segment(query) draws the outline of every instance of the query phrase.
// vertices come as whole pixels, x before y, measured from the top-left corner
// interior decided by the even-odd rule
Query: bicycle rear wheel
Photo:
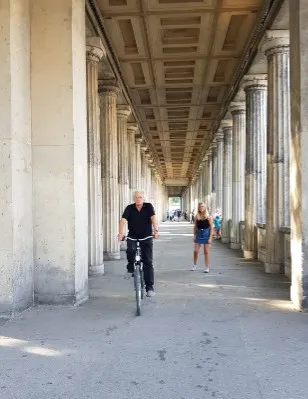
[[[138,264],[134,271],[134,278],[136,297],[136,301],[137,315],[140,316],[141,314],[141,290],[142,292],[141,281],[140,268]]]

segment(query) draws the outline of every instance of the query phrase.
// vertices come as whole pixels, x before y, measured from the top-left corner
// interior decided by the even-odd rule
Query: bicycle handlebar
[[[132,241],[142,241],[146,240],[150,238],[153,238],[152,234],[151,236],[145,237],[146,238],[135,239],[127,236],[126,239],[128,239]]]

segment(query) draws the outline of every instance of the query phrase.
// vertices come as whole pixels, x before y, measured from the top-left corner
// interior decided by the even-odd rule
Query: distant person
[[[194,222],[195,216],[194,218],[194,213],[195,213],[193,209],[190,213],[190,223],[193,224]]]
[[[181,216],[181,210],[177,210],[177,220],[179,223]]]
[[[221,239],[221,217],[218,212],[217,212],[214,218],[214,222],[215,238],[217,239]]]
[[[197,269],[197,264],[198,256],[200,249],[201,245],[205,246],[204,247],[205,263],[205,267],[204,272],[208,274],[210,270],[209,267],[209,252],[210,246],[212,242],[213,226],[213,221],[211,216],[207,212],[204,203],[198,203],[198,210],[197,214],[195,218],[194,229],[194,250],[193,259],[194,263],[191,270],[194,271]]]

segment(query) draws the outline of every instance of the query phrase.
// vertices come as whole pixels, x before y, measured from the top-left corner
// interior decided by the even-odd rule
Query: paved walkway
[[[308,315],[295,312],[288,300],[289,282],[282,276],[265,275],[260,264],[245,261],[235,252],[215,241],[211,253],[211,272],[208,276],[201,271],[191,272],[192,244],[192,227],[188,223],[163,223],[161,238],[155,244],[157,297],[145,299],[142,317],[136,317],[132,282],[123,279],[124,262],[108,262],[106,276],[90,279],[91,299],[81,307],[37,307],[29,310],[0,328],[0,398],[56,399],[137,399],[141,398],[176,399],[222,398],[229,399],[308,399]]]

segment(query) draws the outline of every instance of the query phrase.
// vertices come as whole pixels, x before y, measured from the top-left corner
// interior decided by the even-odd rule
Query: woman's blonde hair
[[[197,220],[203,220],[209,217],[209,214],[206,208],[204,203],[203,202],[199,202],[201,203],[198,203],[198,205],[196,217]],[[200,211],[199,209],[201,205],[204,205],[204,211]]]

